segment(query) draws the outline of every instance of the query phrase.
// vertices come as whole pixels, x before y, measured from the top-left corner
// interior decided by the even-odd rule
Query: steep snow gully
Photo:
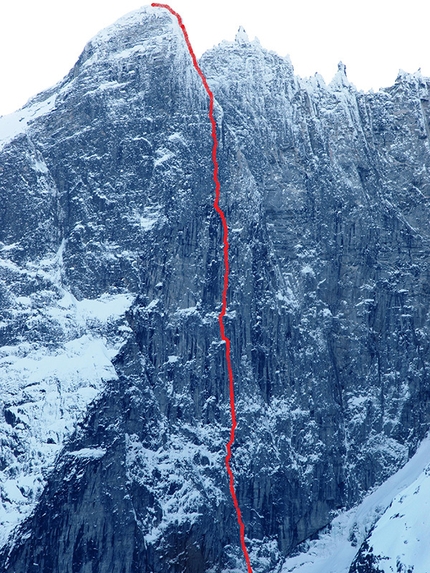
[[[235,432],[237,425],[234,392],[234,379],[231,358],[231,343],[225,332],[224,320],[227,310],[227,297],[229,277],[229,254],[228,227],[225,214],[219,205],[220,195],[220,183],[218,175],[217,149],[218,145],[216,130],[216,123],[214,115],[214,96],[198,63],[190,42],[186,28],[180,15],[167,4],[151,3],[151,7],[165,9],[175,16],[181,29],[194,66],[201,79],[209,98],[209,117],[211,124],[211,133],[213,141],[212,153],[213,169],[213,179],[215,183],[215,193],[214,208],[219,215],[222,223],[223,231],[224,261],[224,276],[222,296],[222,306],[218,317],[221,337],[225,344],[225,353],[229,382],[231,421],[230,438],[226,445],[227,452],[225,463],[229,478],[229,488],[235,508],[240,531],[241,546],[247,566],[248,573],[252,573],[252,567],[245,540],[245,528],[234,485],[234,475],[231,467],[232,449],[235,438]]]

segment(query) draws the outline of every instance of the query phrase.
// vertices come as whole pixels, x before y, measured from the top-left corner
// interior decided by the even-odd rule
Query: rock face
[[[228,382],[218,324],[223,276],[222,228],[214,206],[208,100],[175,19],[164,9],[143,8],[93,38],[66,79],[9,118],[0,118],[0,230],[2,398],[1,442],[2,522],[9,536],[0,555],[1,573],[166,573],[245,570],[223,459],[230,429]],[[400,74],[392,88],[364,95],[349,84],[343,64],[328,87],[319,76],[304,81],[295,76],[290,62],[248,40],[242,29],[234,43],[224,42],[203,56],[200,63],[216,98],[222,206],[229,224],[231,273],[226,328],[232,343],[238,422],[232,463],[254,571],[273,571],[298,545],[329,524],[336,512],[354,505],[407,461],[427,432],[429,421],[429,209],[430,185],[429,116],[430,81],[417,75]],[[36,377],[40,356],[48,366]]]

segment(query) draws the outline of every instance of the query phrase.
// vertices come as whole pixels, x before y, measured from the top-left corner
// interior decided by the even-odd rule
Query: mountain
[[[231,425],[227,370],[218,321],[224,275],[222,225],[213,207],[212,143],[207,94],[194,67],[178,22],[166,9],[146,7],[128,15],[92,39],[67,77],[12,115],[0,118],[0,392],[1,573],[157,573],[246,571],[224,461]],[[233,42],[224,42],[204,54],[199,62],[215,98],[221,202],[229,227],[230,281],[226,330],[231,342],[238,425],[231,464],[254,572],[347,573],[392,571],[427,573],[425,523],[429,412],[429,211],[430,181],[429,122],[430,79],[401,72],[392,88],[363,94],[349,83],[343,63],[329,86],[318,76],[305,80],[295,76],[291,62],[249,40],[242,28]]]

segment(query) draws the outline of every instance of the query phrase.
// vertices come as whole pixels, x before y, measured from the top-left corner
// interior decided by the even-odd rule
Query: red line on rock
[[[234,380],[231,359],[231,343],[225,332],[224,319],[227,309],[227,298],[229,275],[229,254],[228,227],[226,217],[219,204],[220,196],[219,168],[217,160],[217,152],[218,142],[216,132],[216,122],[214,116],[214,96],[198,63],[190,42],[187,31],[180,15],[167,5],[159,3],[152,3],[151,7],[164,8],[176,17],[185,39],[186,44],[196,70],[201,79],[209,98],[209,118],[211,123],[213,144],[212,150],[213,172],[213,179],[215,183],[215,194],[214,207],[220,217],[223,230],[224,260],[224,276],[222,296],[222,307],[218,317],[220,328],[221,339],[225,342],[226,356],[229,384],[231,420],[232,421],[229,440],[226,445],[227,454],[225,458],[225,463],[229,479],[229,486],[231,495],[236,512],[240,533],[240,542],[247,566],[248,573],[253,573],[251,564],[245,541],[245,528],[234,485],[234,475],[230,463],[232,456],[232,449],[235,439],[235,431],[237,426],[234,390]]]

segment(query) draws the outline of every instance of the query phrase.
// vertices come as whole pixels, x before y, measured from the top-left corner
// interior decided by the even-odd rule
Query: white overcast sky
[[[419,67],[424,75],[430,76],[430,0],[273,0],[171,0],[168,4],[182,16],[197,56],[224,39],[233,40],[239,25],[243,25],[251,40],[257,36],[264,47],[274,50],[282,56],[289,54],[296,71],[301,76],[313,75],[317,71],[330,81],[341,59],[346,66],[349,79],[361,90],[376,89],[394,84],[399,69],[414,73]],[[60,80],[74,64],[87,41],[101,29],[112,23],[122,15],[145,4],[138,0],[0,0],[0,116],[9,113],[20,107],[32,96]]]

